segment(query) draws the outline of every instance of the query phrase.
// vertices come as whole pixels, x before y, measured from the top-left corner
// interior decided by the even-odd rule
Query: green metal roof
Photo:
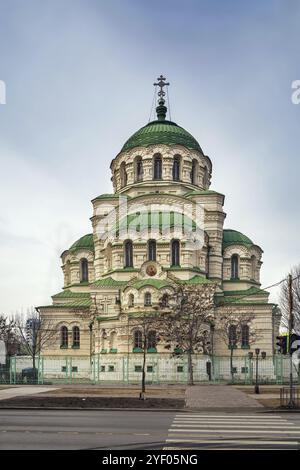
[[[106,194],[102,194],[93,199],[93,200],[104,199],[119,199],[121,197],[126,197],[127,199],[131,199],[131,196],[127,195],[117,194],[113,193],[113,194],[104,193]]]
[[[203,153],[199,144],[193,136],[184,129],[173,122],[165,120],[166,121],[152,121],[132,135],[123,146],[121,151],[126,151],[136,147],[146,147],[150,145],[162,144],[171,145],[175,145],[177,144],[182,145],[187,148],[197,150]]]
[[[269,292],[266,291],[262,289],[253,286],[245,290],[223,291],[225,292],[223,292],[225,296],[238,296],[257,295],[269,295]]]
[[[115,280],[111,277],[106,278],[100,279],[96,281],[91,285],[95,286],[106,287],[104,286],[110,287],[121,286],[127,283],[128,281]]]
[[[179,280],[176,282],[180,282],[178,283],[186,285],[201,284],[212,284],[212,281],[203,276],[197,275],[196,275],[191,278],[192,279],[184,280]]]
[[[223,232],[223,248],[226,248],[227,246],[239,244],[247,246],[252,246],[253,242],[245,235],[235,230],[229,229],[224,229]]]
[[[119,231],[125,230],[126,231],[131,229],[138,232],[142,231],[146,229],[153,229],[157,228],[161,231],[176,227],[177,228],[184,228],[188,231],[191,230],[196,231],[196,223],[191,219],[187,216],[181,213],[177,212],[167,212],[149,211],[145,211],[145,212],[130,214],[124,217],[113,229]]]
[[[90,293],[88,292],[74,292],[69,289],[67,289],[65,290],[52,296],[52,298],[88,298],[90,297]]]
[[[93,234],[88,234],[86,235],[85,235],[72,244],[72,245],[69,249],[69,251],[76,251],[82,249],[86,249],[92,251],[94,251],[94,247]]]
[[[130,284],[130,287],[137,288],[135,289],[140,289],[146,286],[150,286],[154,287],[158,289],[169,286],[170,284],[171,283],[164,280],[154,279],[143,279]]]
[[[216,194],[224,196],[224,195],[215,191],[211,190],[193,190],[195,191],[190,191],[183,196],[186,197],[201,195],[211,195]]]
[[[44,306],[40,306],[39,308],[47,308],[51,309],[56,308],[68,308],[72,309],[81,308],[89,308],[91,305],[91,300],[89,299],[82,299],[80,300],[71,302],[67,302],[62,304],[56,304]]]

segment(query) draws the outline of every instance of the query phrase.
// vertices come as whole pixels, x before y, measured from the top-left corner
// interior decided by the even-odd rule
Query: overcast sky
[[[300,221],[299,215],[300,173],[299,143],[300,105],[291,103],[292,82],[300,78],[300,2],[291,0],[229,1],[203,0],[108,0],[0,0],[0,79],[6,83],[6,105],[0,105],[0,190],[1,194],[0,235],[1,279],[0,312],[7,313],[50,302],[50,296],[60,291],[63,284],[60,254],[82,235],[91,232],[92,198],[104,192],[112,192],[109,165],[129,136],[148,121],[153,93],[153,81],[162,73],[168,78],[172,119],[193,134],[213,163],[212,188],[225,194],[225,227],[242,231],[264,250],[261,280],[263,287],[282,279],[293,265],[300,262],[299,243]]]

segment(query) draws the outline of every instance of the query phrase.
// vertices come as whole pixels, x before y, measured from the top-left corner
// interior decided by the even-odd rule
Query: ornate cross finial
[[[165,102],[164,97],[166,93],[162,90],[165,86],[169,86],[169,82],[165,82],[166,78],[162,75],[159,75],[161,76],[157,78],[158,82],[159,83],[154,83],[154,86],[158,86],[160,89],[158,92],[159,101],[158,99],[158,105],[156,109],[158,120],[163,121],[164,121],[166,117],[167,109],[165,105]]]
[[[165,93],[163,90],[163,87],[168,86],[169,86],[169,82],[165,83],[166,78],[162,75],[159,75],[161,76],[157,78],[158,82],[159,83],[154,83],[154,86],[159,86],[160,88],[159,93],[158,91],[158,96],[162,99],[164,99]]]

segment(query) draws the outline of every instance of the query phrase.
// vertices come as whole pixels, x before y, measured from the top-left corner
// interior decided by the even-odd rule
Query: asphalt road
[[[201,412],[118,411],[56,410],[0,410],[0,450],[10,450],[55,449],[64,450],[79,449],[111,450],[134,449],[152,450],[169,449],[286,449],[291,450],[300,448],[300,413],[267,413]]]
[[[10,450],[15,449],[23,450],[52,449],[63,450],[82,449],[162,449],[166,440],[168,431],[176,412],[112,411],[58,410],[0,410],[0,449]]]

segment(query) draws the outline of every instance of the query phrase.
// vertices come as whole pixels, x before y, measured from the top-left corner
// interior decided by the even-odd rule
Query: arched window
[[[151,293],[147,292],[146,294],[145,292],[144,299],[144,306],[150,306],[152,305],[151,300]]]
[[[237,343],[237,332],[236,325],[230,325],[229,328],[228,336],[229,338],[229,346],[231,347],[235,347]]]
[[[168,307],[169,305],[169,296],[166,292],[165,294],[163,294],[161,302],[162,307]]]
[[[191,182],[193,185],[197,185],[198,183],[198,171],[199,165],[197,160],[195,159],[193,159],[192,163],[191,178]]]
[[[79,348],[80,346],[80,330],[78,326],[74,326],[72,330],[73,345],[71,346],[74,348]]]
[[[173,180],[175,181],[179,181],[180,179],[180,157],[179,155],[175,155],[174,157],[173,164]]]
[[[87,282],[89,278],[88,273],[88,260],[85,258],[84,258],[80,260],[80,282]]]
[[[156,332],[153,330],[152,330],[148,332],[147,339],[147,349],[152,349],[156,348],[157,343],[156,336]]]
[[[247,324],[243,324],[241,327],[241,346],[244,347],[248,347],[249,345],[249,326]]]
[[[178,240],[173,240],[171,244],[171,266],[179,266],[180,264],[180,245]]]
[[[120,166],[120,175],[121,183],[121,187],[123,187],[127,185],[127,177],[126,166],[125,162],[122,162]]]
[[[116,332],[114,331],[110,334],[109,341],[109,346],[110,350],[115,349],[116,343],[115,345],[116,341]]]
[[[125,264],[124,262],[125,267],[133,267],[133,248],[131,239],[124,242],[124,254]]]
[[[71,274],[70,265],[70,261],[69,259],[66,263],[65,268],[65,280],[67,287],[70,283],[71,285]]]
[[[256,279],[256,257],[253,255],[251,258],[251,279],[254,280]]]
[[[143,180],[143,168],[142,157],[138,156],[135,160],[135,181],[138,182]]]
[[[238,256],[236,255],[232,255],[231,260],[231,279],[238,279],[239,277],[239,263]]]
[[[133,347],[136,348],[142,349],[142,332],[139,330],[135,330],[133,334]]]
[[[151,261],[156,261],[156,241],[154,240],[149,240],[148,243],[148,260]]]
[[[61,329],[61,347],[63,348],[67,348],[68,346],[68,328],[66,326],[62,326]]]
[[[153,173],[153,179],[156,180],[161,180],[162,178],[162,159],[160,155],[156,155],[154,156]]]
[[[134,307],[134,296],[133,294],[129,294],[129,296],[128,303],[129,307]]]

